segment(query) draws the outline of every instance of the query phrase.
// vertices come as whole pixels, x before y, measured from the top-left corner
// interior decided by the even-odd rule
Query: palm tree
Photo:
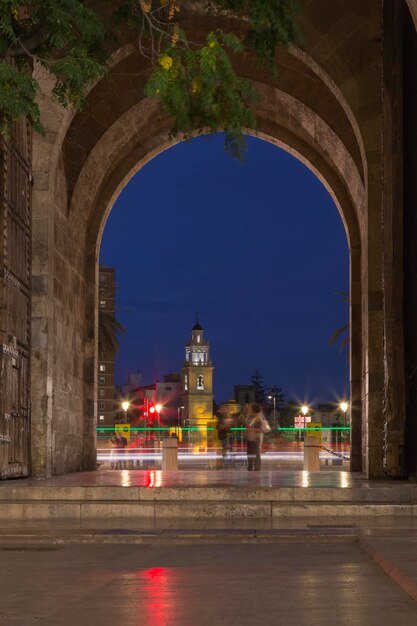
[[[341,339],[339,349],[341,353],[347,348],[350,342],[349,327],[349,323],[347,323],[342,326],[336,329],[333,333],[329,341],[330,345],[334,345]],[[337,292],[337,295],[341,297],[343,301],[347,304],[349,304],[349,292]]]
[[[119,346],[118,336],[125,334],[125,329],[121,323],[117,320],[115,313],[104,309],[99,308],[98,323],[98,344],[99,358],[102,359],[110,355],[114,355]],[[111,297],[109,290],[105,284],[100,283],[99,288],[99,299],[102,300]]]

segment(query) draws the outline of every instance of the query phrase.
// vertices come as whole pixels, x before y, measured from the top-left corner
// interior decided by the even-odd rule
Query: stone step
[[[4,530],[0,531],[0,551],[9,549],[27,547],[36,550],[36,546],[47,546],[73,544],[140,544],[163,545],[198,543],[202,544],[213,543],[252,543],[327,542],[358,542],[361,532],[354,528],[335,528],[311,529],[307,528],[299,529],[243,529],[239,528],[227,529],[222,528],[214,529],[166,529],[156,530],[152,528],[139,530],[131,529],[114,529],[58,530],[33,529],[24,531]]]
[[[58,519],[84,520],[95,519],[127,519],[144,518],[153,519],[176,518],[205,520],[210,519],[276,518],[283,517],[293,518],[306,517],[382,516],[417,516],[417,504],[385,502],[335,501],[312,501],[294,502],[237,500],[233,501],[219,500],[212,501],[206,500],[144,500],[140,501],[124,500],[32,500],[4,500],[0,500],[0,520],[35,520]]]
[[[22,501],[77,502],[150,502],[158,501],[189,502],[201,501],[220,502],[244,502],[248,503],[261,502],[267,503],[280,502],[284,503],[325,502],[347,502],[409,504],[417,504],[417,485],[410,483],[400,485],[393,483],[388,485],[340,488],[328,487],[282,487],[278,488],[262,487],[158,487],[154,488],[131,486],[88,486],[70,485],[54,486],[38,484],[25,485],[17,482],[0,484],[0,502],[5,501],[18,502]]]

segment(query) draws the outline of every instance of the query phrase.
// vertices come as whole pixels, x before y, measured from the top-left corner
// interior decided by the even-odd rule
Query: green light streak
[[[119,427],[115,429],[114,427],[97,427],[96,431],[111,431],[127,429],[131,431],[142,431],[146,432],[163,431],[168,431],[175,432],[179,428],[175,426],[165,427],[129,427],[128,425],[125,427]],[[350,426],[333,426],[331,427],[307,427],[303,428],[287,427],[277,427],[275,431],[297,431],[295,432],[304,431],[350,431]],[[178,427],[183,431],[196,431],[200,432],[204,429],[202,429],[195,427]],[[245,427],[232,427],[230,431],[245,431]],[[209,427],[204,430],[207,432],[211,432],[216,429]]]

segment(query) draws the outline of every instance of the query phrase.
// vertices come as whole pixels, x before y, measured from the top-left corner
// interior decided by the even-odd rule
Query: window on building
[[[103,398],[104,396],[105,398],[105,390],[103,389],[99,389],[99,397]]]
[[[105,418],[104,415],[100,415],[99,417],[99,421],[104,421]]]
[[[197,343],[200,343],[200,335],[197,335]]]
[[[102,411],[105,409],[105,403],[103,402],[99,402],[99,410],[103,410]]]
[[[104,307],[106,304],[106,300],[100,300],[100,307]]]
[[[188,390],[188,376],[186,373],[184,376],[184,390]]]
[[[104,364],[100,364],[99,368],[100,372],[105,372],[106,370],[106,366]]]
[[[100,376],[99,379],[99,384],[104,385],[105,383],[105,378],[104,376]]]
[[[204,390],[204,377],[201,375],[200,374],[197,378],[197,390]]]

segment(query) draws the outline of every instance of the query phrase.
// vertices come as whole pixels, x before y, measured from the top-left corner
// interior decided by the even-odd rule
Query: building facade
[[[185,361],[181,373],[183,394],[182,400],[184,424],[197,429],[194,439],[202,444],[207,441],[207,425],[213,418],[213,368],[211,360],[209,343],[204,339],[204,331],[198,320],[192,329],[191,341],[186,344],[185,355]]]
[[[254,385],[234,385],[234,399],[239,405],[244,406],[255,402],[255,389]]]
[[[105,345],[100,345],[100,332],[99,334],[99,353],[97,377],[97,403],[98,427],[112,427],[114,423],[114,419],[116,407],[115,392],[115,361],[116,351],[106,343]],[[111,317],[115,315],[115,268],[100,265],[99,272],[99,324],[106,324],[106,318]]]

